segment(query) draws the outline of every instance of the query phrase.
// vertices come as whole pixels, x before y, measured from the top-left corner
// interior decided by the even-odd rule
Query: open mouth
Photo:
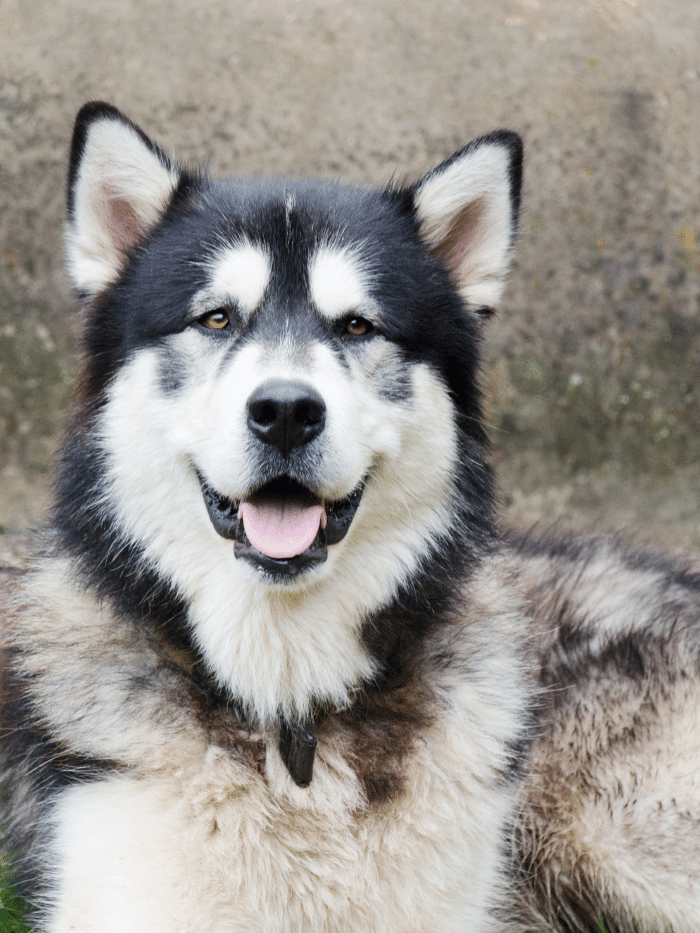
[[[234,541],[234,553],[237,558],[244,559],[273,575],[294,576],[324,562],[328,555],[328,547],[342,540],[348,532],[362,496],[363,484],[347,497],[334,501],[325,500],[291,477],[281,476],[267,483],[245,499],[233,500],[220,494],[197,473],[210,520],[218,534]]]

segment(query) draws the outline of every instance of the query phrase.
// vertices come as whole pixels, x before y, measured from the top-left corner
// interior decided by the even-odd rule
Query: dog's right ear
[[[169,204],[180,176],[178,168],[145,134],[114,107],[103,102],[92,102],[83,106],[77,116],[72,139],[68,185],[67,212],[67,247],[69,270],[77,292],[87,296],[96,295],[116,279],[129,253],[158,221]]]

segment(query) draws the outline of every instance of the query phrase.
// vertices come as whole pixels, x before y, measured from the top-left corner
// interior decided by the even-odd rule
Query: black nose
[[[292,449],[308,443],[319,435],[324,430],[326,406],[320,394],[309,385],[302,382],[275,379],[263,383],[248,399],[248,424],[251,431],[264,442],[275,446],[286,458]]]

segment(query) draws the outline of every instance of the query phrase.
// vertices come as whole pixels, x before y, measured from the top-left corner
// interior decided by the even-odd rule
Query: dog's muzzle
[[[235,500],[222,495],[198,473],[204,500],[214,528],[222,537],[233,539],[235,557],[247,560],[273,576],[293,577],[325,561],[328,555],[328,547],[341,541],[348,532],[361,499],[364,483],[343,499],[335,501],[325,500],[293,476],[291,466],[283,473],[292,453],[298,457],[304,447],[320,436],[325,429],[326,407],[323,398],[310,384],[295,380],[271,379],[258,386],[247,401],[247,424],[250,434],[269,451],[269,457],[281,467],[277,476],[243,499]]]

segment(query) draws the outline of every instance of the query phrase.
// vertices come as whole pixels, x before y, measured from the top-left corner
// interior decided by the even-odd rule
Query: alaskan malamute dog
[[[504,538],[497,533],[477,383],[483,323],[500,296],[518,221],[522,152],[519,136],[502,130],[476,140],[414,184],[369,190],[316,181],[215,180],[179,166],[115,108],[91,102],[77,115],[68,190],[68,264],[84,313],[84,363],[60,463],[51,529],[40,536],[34,567],[15,594],[6,627],[3,729],[6,831],[37,932],[46,933],[491,933],[508,930],[700,931],[700,569],[651,552],[637,553],[610,539]]]

